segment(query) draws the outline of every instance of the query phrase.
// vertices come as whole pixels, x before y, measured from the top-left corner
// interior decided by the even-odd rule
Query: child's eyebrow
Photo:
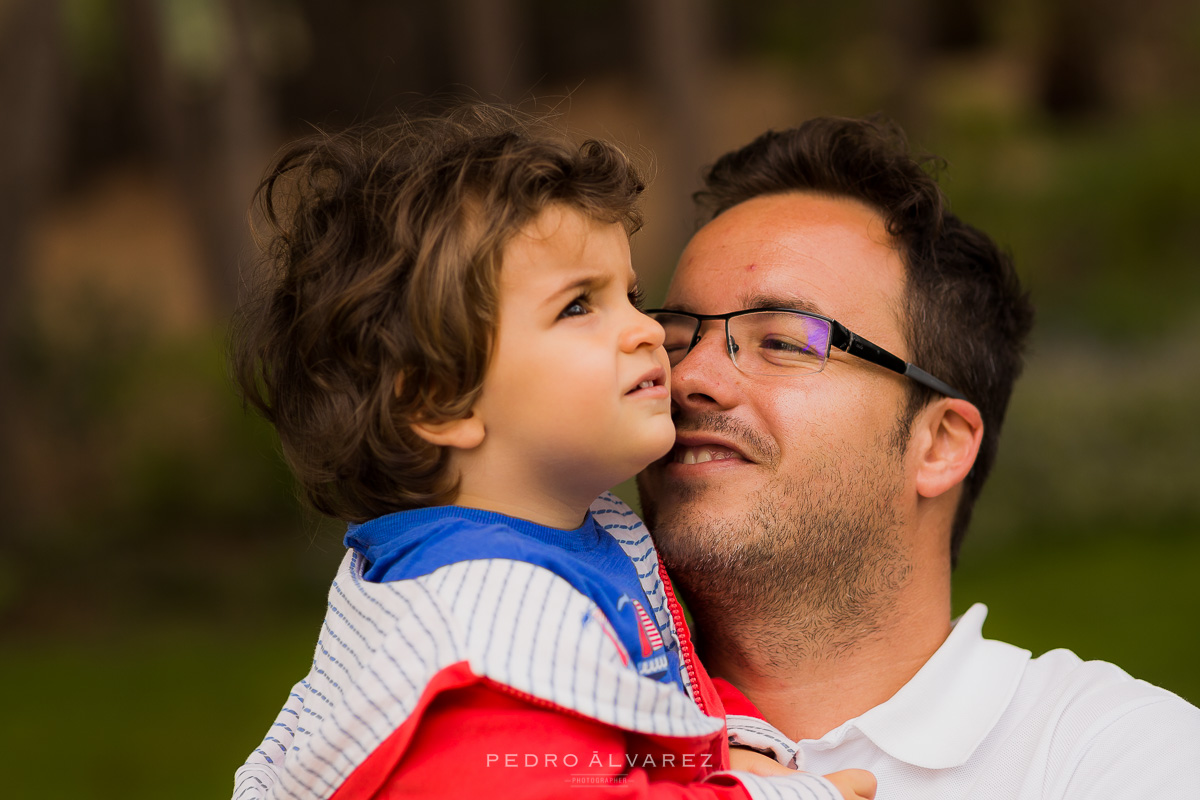
[[[594,273],[596,274],[583,275],[563,285],[549,296],[545,302],[549,303],[555,301],[560,297],[567,294],[588,291],[597,291],[611,282],[612,276],[604,273]]]

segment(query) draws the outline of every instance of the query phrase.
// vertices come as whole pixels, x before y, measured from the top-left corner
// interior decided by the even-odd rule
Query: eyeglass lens
[[[739,369],[747,373],[765,375],[790,375],[819,372],[823,367],[829,351],[830,324],[825,320],[796,313],[763,311],[734,316],[727,319],[731,356]],[[666,333],[664,345],[672,366],[677,365],[697,342],[700,320],[680,314],[658,313],[653,316],[663,327]]]

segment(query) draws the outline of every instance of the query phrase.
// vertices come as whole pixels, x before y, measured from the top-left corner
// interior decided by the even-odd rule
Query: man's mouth
[[[672,452],[672,462],[690,465],[715,461],[733,459],[744,460],[743,456],[731,448],[715,445],[703,445],[705,446],[682,447],[677,446]]]

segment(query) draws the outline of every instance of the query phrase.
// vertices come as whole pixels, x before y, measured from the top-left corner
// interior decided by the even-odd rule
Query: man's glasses
[[[723,320],[725,324],[726,350],[738,369],[746,374],[784,377],[818,373],[824,370],[832,346],[907,377],[947,397],[966,400],[963,394],[925,371],[850,331],[840,323],[817,314],[784,308],[762,308],[712,315],[652,308],[646,312],[662,326],[666,332],[664,345],[672,368],[681,362],[700,340],[700,326],[706,320]]]

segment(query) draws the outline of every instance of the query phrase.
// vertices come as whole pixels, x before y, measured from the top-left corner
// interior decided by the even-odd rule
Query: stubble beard
[[[840,659],[886,627],[894,609],[892,600],[911,574],[912,565],[902,537],[897,504],[903,485],[901,430],[882,440],[873,459],[849,451],[831,452],[805,467],[805,478],[779,474],[744,502],[730,501],[745,510],[730,515],[698,503],[705,497],[721,497],[719,483],[674,485],[671,506],[663,509],[648,492],[643,495],[645,514],[661,557],[696,620],[702,650],[749,661],[760,671],[785,671],[802,660]]]

